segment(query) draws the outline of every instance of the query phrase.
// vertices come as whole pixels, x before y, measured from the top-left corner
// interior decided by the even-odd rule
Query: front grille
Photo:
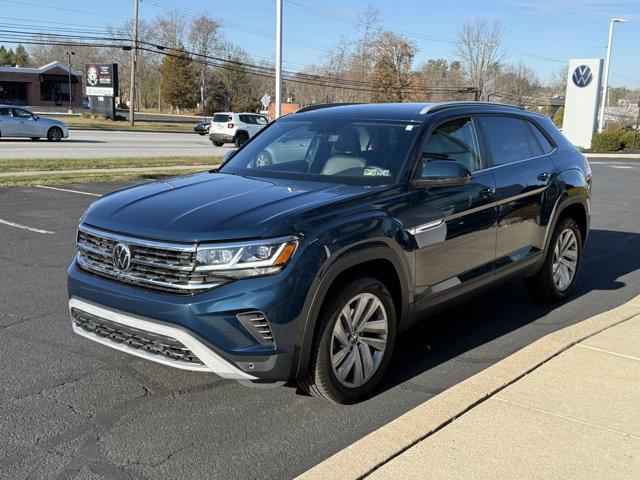
[[[184,245],[150,241],[108,233],[82,226],[79,230],[77,241],[79,253],[77,257],[79,267],[96,275],[132,285],[174,293],[190,294],[219,285],[222,282],[218,278],[195,271],[196,257],[196,245]],[[117,269],[114,263],[114,248],[119,243],[124,243],[131,251],[131,268],[125,271]]]
[[[71,311],[75,324],[83,330],[115,343],[124,345],[129,348],[142,351],[178,362],[185,362],[191,365],[204,365],[200,359],[180,342],[170,337],[138,329],[110,321],[72,307]]]

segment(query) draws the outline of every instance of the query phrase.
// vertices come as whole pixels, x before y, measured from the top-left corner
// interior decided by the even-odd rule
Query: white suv
[[[209,138],[215,146],[221,146],[226,143],[234,143],[237,148],[241,146],[269,123],[268,117],[253,113],[243,113],[223,112],[214,114],[209,132]]]

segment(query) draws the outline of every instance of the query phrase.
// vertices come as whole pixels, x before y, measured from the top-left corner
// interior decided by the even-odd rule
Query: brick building
[[[69,101],[69,66],[57,61],[38,68],[0,67],[0,104],[4,104],[36,106],[67,106]],[[72,103],[74,107],[80,106],[83,100],[82,87],[82,71],[71,70]]]

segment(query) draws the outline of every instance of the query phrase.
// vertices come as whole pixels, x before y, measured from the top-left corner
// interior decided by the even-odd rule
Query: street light
[[[606,104],[608,96],[608,82],[613,36],[614,24],[627,22],[627,19],[612,18],[610,24],[607,52],[605,66],[604,78],[599,117],[598,128],[598,132],[602,132],[604,129]]]
[[[72,82],[71,71],[72,67],[71,60],[71,55],[75,55],[75,52],[71,51],[66,51],[66,53],[68,57],[68,67],[69,65],[68,79],[69,91],[68,89],[69,101],[69,113],[72,113]]]

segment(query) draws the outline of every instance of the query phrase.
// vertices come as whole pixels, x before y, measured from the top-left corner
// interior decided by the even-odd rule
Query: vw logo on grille
[[[585,65],[579,65],[574,71],[572,75],[572,79],[574,83],[577,87],[582,88],[587,87],[591,82],[593,78],[592,72],[589,66]]]
[[[127,271],[131,269],[131,262],[132,258],[130,249],[127,244],[121,243],[117,243],[113,250],[113,263],[116,269],[120,271]]]

